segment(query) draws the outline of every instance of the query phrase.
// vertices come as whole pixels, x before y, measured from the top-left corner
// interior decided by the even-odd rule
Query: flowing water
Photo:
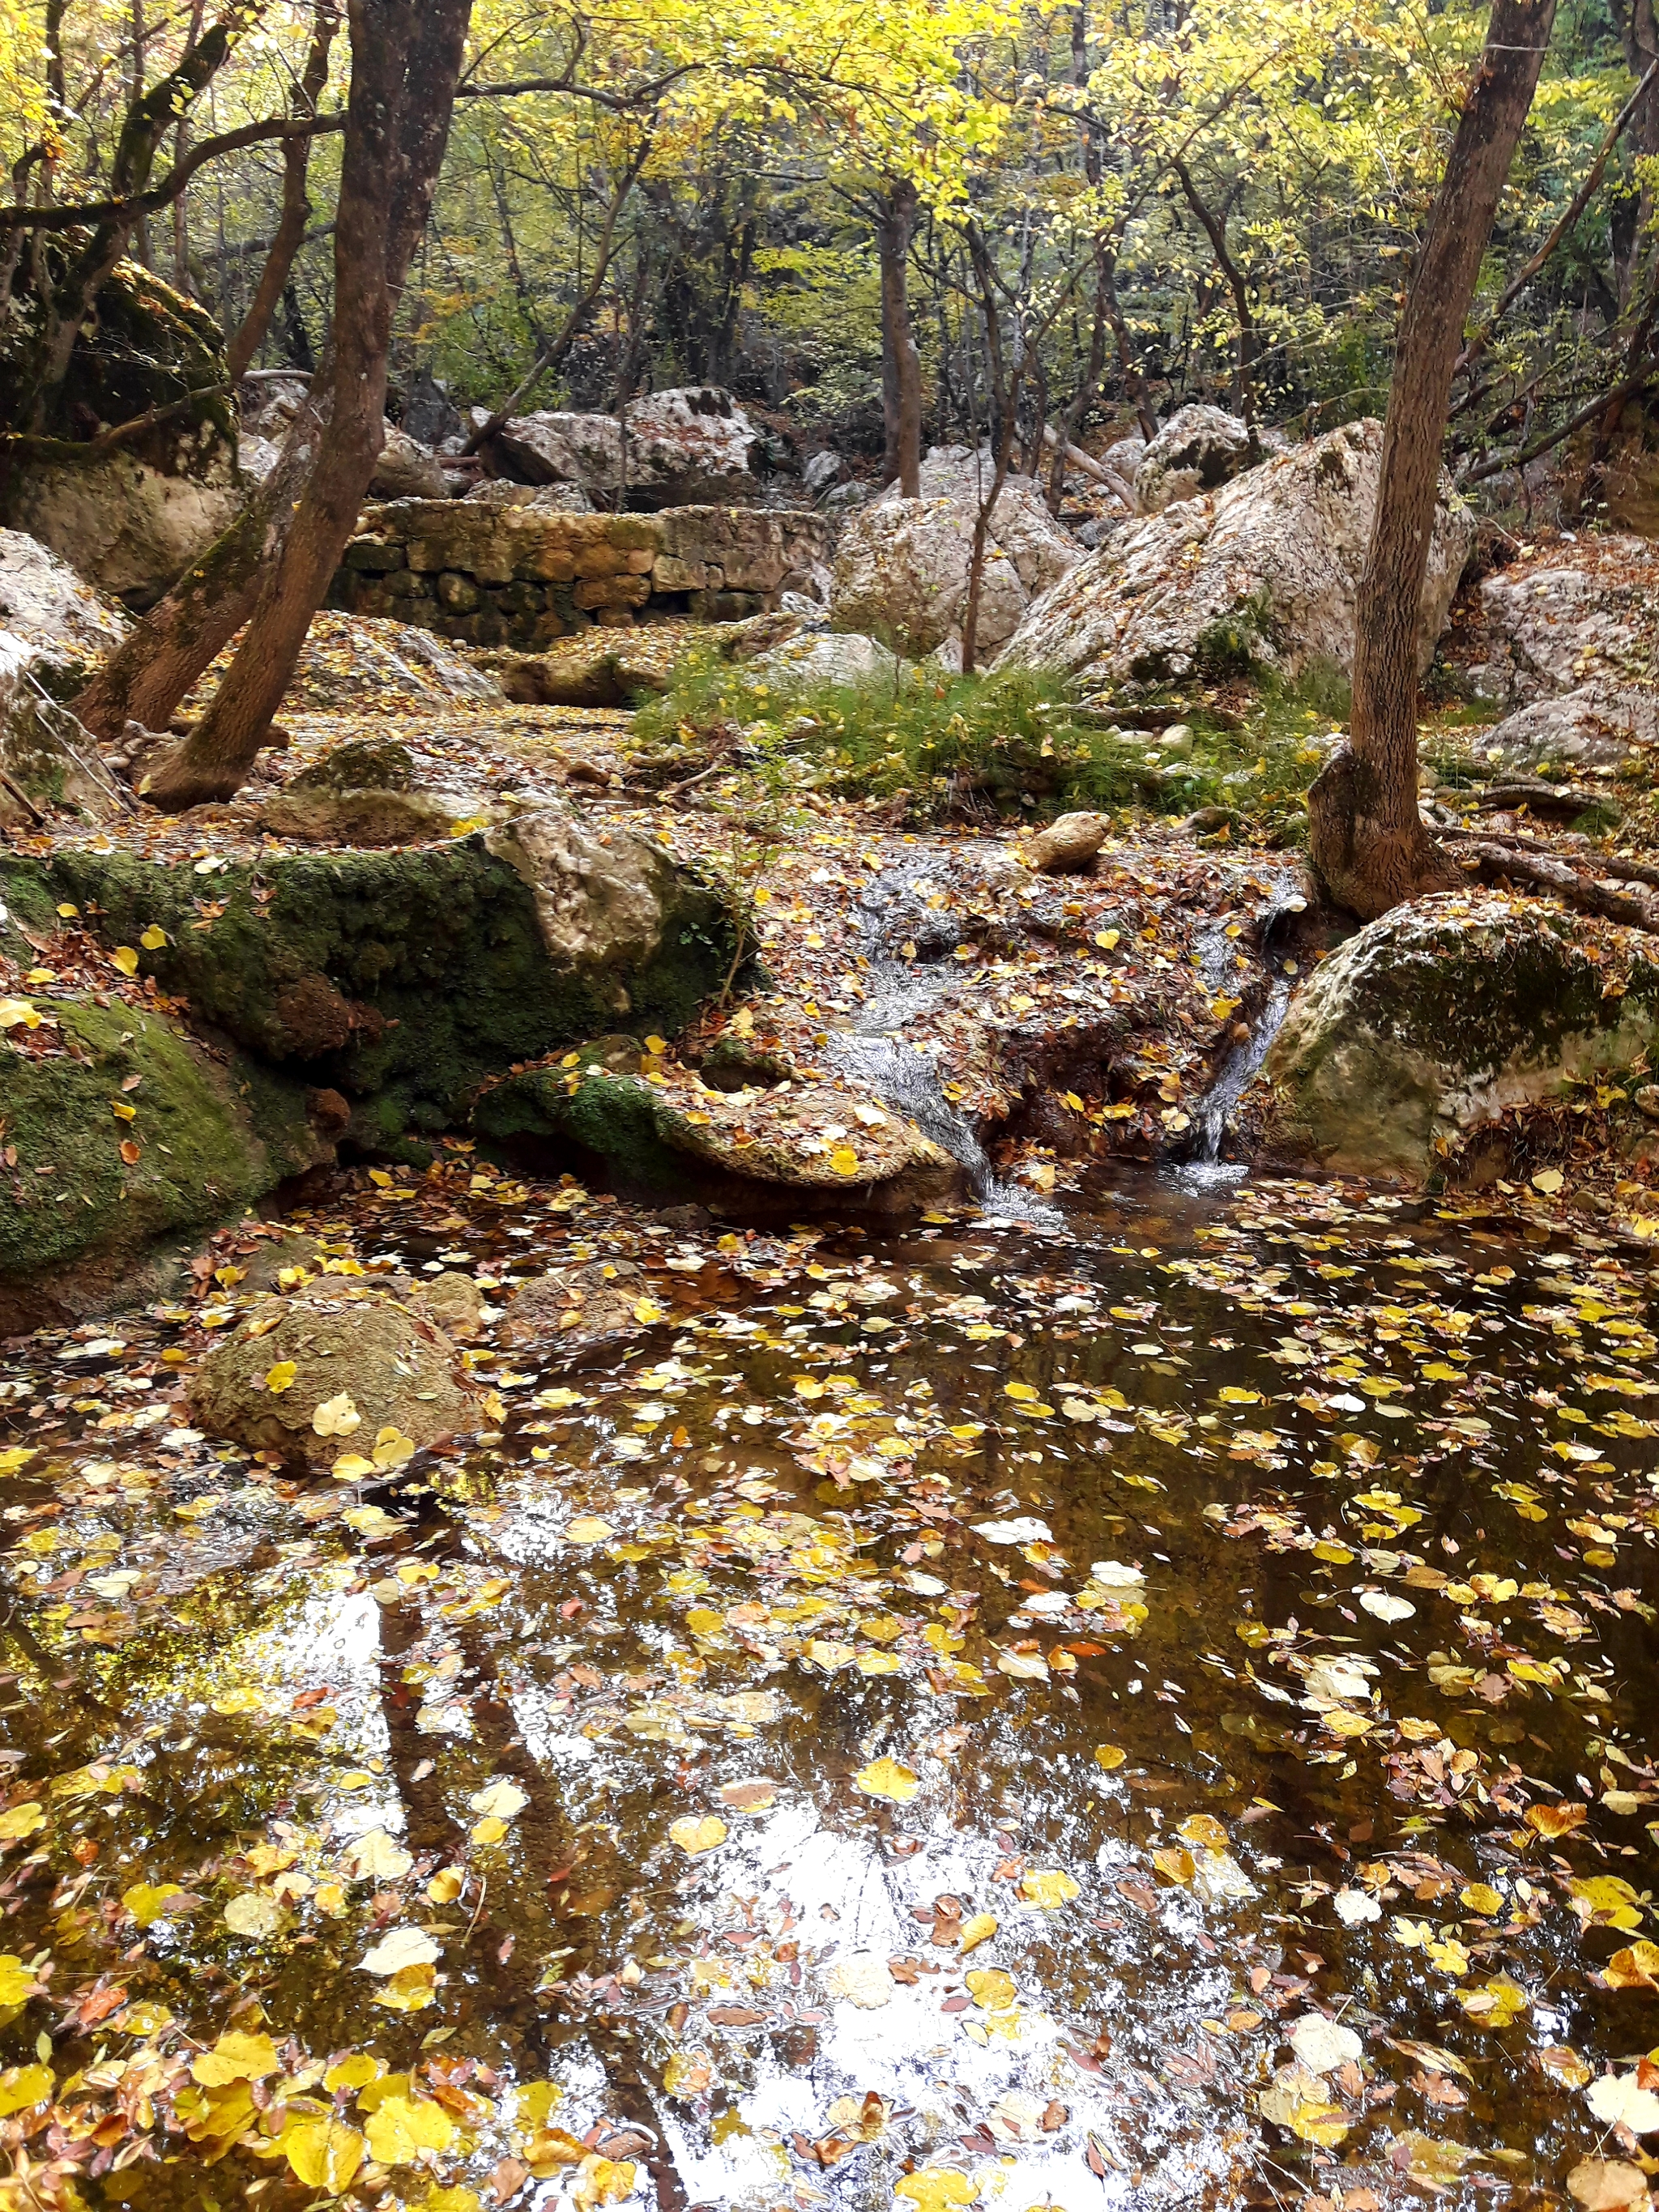
[[[294,1479],[192,1431],[173,1386],[178,1365],[252,1302],[258,1252],[248,1237],[198,1300],[17,1349],[7,1368],[0,1964],[0,2204],[544,2204],[1061,2207],[1558,2201],[1570,2172],[1629,2203],[1659,2114],[1640,2056],[1659,2040],[1650,1905],[1654,1872],[1655,1342],[1645,1255],[1571,1227],[1289,1184],[1191,1193],[1136,1176],[1027,1229],[964,1212],[894,1230],[697,1236],[556,1184],[517,1184],[465,1162],[308,1218],[313,1267],[466,1269],[496,1304],[551,1261],[598,1256],[641,1265],[661,1321],[586,1367],[547,1346],[480,1361],[501,1392],[499,1431],[367,1484]]]

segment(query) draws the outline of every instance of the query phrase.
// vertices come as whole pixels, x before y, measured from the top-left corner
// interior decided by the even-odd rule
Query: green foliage
[[[732,747],[739,783],[761,773],[794,789],[891,805],[916,825],[950,818],[1036,822],[1075,809],[1135,809],[1181,817],[1212,806],[1277,842],[1298,841],[1306,789],[1326,757],[1322,738],[1346,714],[1346,690],[1339,676],[1320,672],[1294,687],[1269,687],[1242,726],[1198,707],[1172,734],[1106,725],[1058,676],[1021,669],[961,677],[924,667],[859,684],[781,685],[768,672],[703,654],[682,664],[667,692],[641,707],[635,729],[644,749],[670,748],[678,774],[715,747]]]

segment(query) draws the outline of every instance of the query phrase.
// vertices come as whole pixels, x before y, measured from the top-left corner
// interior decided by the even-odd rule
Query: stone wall
[[[406,501],[370,509],[337,575],[331,604],[351,612],[395,617],[471,644],[532,650],[595,623],[613,628],[672,617],[729,621],[769,611],[783,590],[800,587],[829,552],[830,525],[815,513],[716,507],[678,507],[653,515],[577,514],[530,506],[498,507],[471,501]]]

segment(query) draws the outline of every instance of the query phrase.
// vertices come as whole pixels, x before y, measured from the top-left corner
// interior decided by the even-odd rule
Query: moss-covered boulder
[[[623,1188],[678,1197],[712,1197],[741,1204],[772,1197],[796,1205],[835,1200],[863,1210],[901,1211],[955,1195],[962,1184],[962,1168],[895,1110],[826,1084],[793,1083],[726,1092],[705,1088],[688,1070],[661,1070],[662,1080],[615,1072],[583,1060],[576,1067],[526,1070],[487,1090],[474,1105],[473,1127],[492,1142],[531,1152],[549,1143],[601,1161]]]
[[[1400,908],[1364,928],[1325,960],[1296,998],[1265,1066],[1275,1091],[1272,1139],[1279,1150],[1340,1170],[1423,1179],[1505,1111],[1565,1097],[1583,1079],[1620,1075],[1651,1051],[1659,1030],[1659,969],[1644,934],[1563,914],[1536,902],[1495,895],[1443,896]]]
[[[137,609],[148,605],[230,524],[241,501],[234,410],[225,397],[224,337],[209,314],[137,263],[123,261],[104,283],[76,339],[58,418],[46,425],[51,444],[10,459],[0,490],[4,521],[41,539],[84,577]],[[38,368],[40,309],[26,259],[0,341],[0,421],[25,420]],[[88,449],[100,431],[172,406],[182,398],[191,403],[118,447],[94,453]],[[70,245],[46,240],[49,258],[76,250]]]
[[[418,1301],[406,1304],[369,1285],[327,1276],[294,1298],[260,1300],[236,1331],[208,1354],[189,1384],[191,1418],[208,1432],[318,1468],[333,1468],[344,1459],[391,1469],[422,1448],[487,1424],[482,1394],[470,1380],[462,1355]]]
[[[381,1141],[457,1125],[469,1092],[484,1078],[626,1017],[671,1033],[684,1024],[731,963],[732,928],[722,897],[655,847],[624,831],[591,830],[576,817],[550,809],[497,830],[422,849],[295,854],[226,864],[204,874],[188,861],[162,866],[127,851],[64,847],[46,860],[0,855],[0,893],[19,907],[72,901],[109,945],[134,947],[143,972],[188,1001],[191,1018],[311,1085],[335,1090],[359,1109],[359,1139]]]
[[[222,1219],[332,1152],[307,1119],[305,1090],[232,1056],[220,1060],[155,1015],[127,1006],[34,998],[31,1017],[14,1018],[0,1040],[0,1333],[10,1334],[75,1317],[115,1296],[159,1286],[170,1259],[202,1228]]]

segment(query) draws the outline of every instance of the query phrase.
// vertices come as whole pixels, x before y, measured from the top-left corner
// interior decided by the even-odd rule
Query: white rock
[[[896,656],[876,640],[858,634],[819,634],[790,640],[758,657],[753,665],[781,684],[801,687],[823,684],[856,685],[878,679],[890,683],[896,678],[901,665]]]
[[[1240,419],[1211,405],[1193,404],[1182,408],[1144,448],[1138,458],[1133,479],[1133,498],[1137,513],[1152,514],[1223,485],[1250,465],[1250,434],[1248,426]]]
[[[389,424],[370,487],[371,495],[380,500],[437,499],[448,496],[447,480],[442,465],[432,452]]]
[[[1127,526],[1035,603],[997,665],[1054,668],[1103,684],[1176,680],[1252,666],[1293,678],[1314,663],[1352,672],[1357,587],[1364,561],[1378,477],[1382,428],[1373,420],[1351,424],[1246,473],[1213,494],[1193,498]],[[1419,663],[1425,668],[1445,621],[1474,535],[1474,523],[1443,480],[1419,615]]]

